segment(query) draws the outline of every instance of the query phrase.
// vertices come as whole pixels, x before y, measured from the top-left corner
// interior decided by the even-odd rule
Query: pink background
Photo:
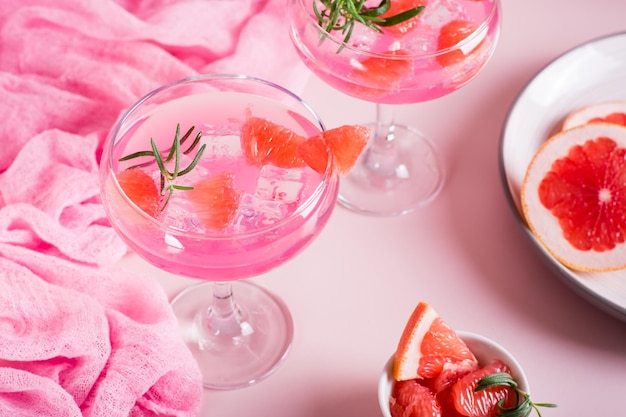
[[[291,309],[295,326],[293,349],[283,366],[267,380],[248,388],[227,392],[206,391],[202,416],[345,417],[380,417],[376,393],[378,377],[416,303],[427,300],[453,328],[479,333],[505,346],[525,368],[534,400],[558,403],[559,409],[545,409],[543,416],[617,416],[626,387],[626,324],[603,312],[573,292],[552,273],[523,234],[506,201],[498,170],[498,144],[506,113],[525,84],[550,61],[570,49],[596,37],[626,30],[626,2],[622,0],[528,0],[524,1],[504,0],[502,34],[496,54],[478,78],[460,91],[434,102],[398,107],[398,122],[415,124],[436,142],[448,168],[448,179],[437,201],[411,214],[396,218],[377,218],[358,215],[338,206],[326,229],[304,253],[278,269],[254,280],[280,296]],[[302,95],[319,112],[329,127],[368,121],[374,117],[374,106],[345,96],[312,77]],[[195,282],[153,271],[170,295]],[[152,271],[144,262],[134,258],[127,260],[138,269]]]

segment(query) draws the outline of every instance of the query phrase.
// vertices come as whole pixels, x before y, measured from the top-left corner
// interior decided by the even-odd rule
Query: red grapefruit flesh
[[[523,213],[530,229],[546,250],[567,267],[582,271],[606,271],[626,268],[626,246],[624,242],[626,234],[626,127],[603,122],[587,124],[559,132],[553,136],[537,151],[528,168],[522,184],[521,200]]]
[[[322,136],[320,135],[308,139],[300,144],[298,148],[298,155],[305,161],[307,165],[320,174],[324,174],[328,167],[329,150]]]
[[[395,384],[390,401],[390,411],[392,417],[442,417],[441,408],[437,401],[435,396],[427,387],[422,385],[417,380],[408,380],[406,381],[400,381]]]
[[[151,217],[156,217],[159,211],[161,197],[157,186],[153,179],[145,172],[137,168],[131,168],[117,174],[117,180],[120,186],[128,198],[143,211]]]
[[[433,378],[444,372],[457,372],[462,373],[477,366],[477,360],[465,343],[458,336],[451,327],[447,325],[432,307],[424,302],[419,302],[408,321],[402,334],[394,356],[393,376],[398,381],[413,379]]]
[[[451,49],[451,50],[437,56],[437,60],[440,65],[444,67],[451,66],[464,60],[469,55],[478,49],[482,42],[482,38],[478,38],[474,41],[455,48],[459,44],[466,39],[476,31],[478,26],[471,22],[463,20],[454,20],[443,26],[440,32],[438,40],[438,50],[442,51],[446,49]]]
[[[194,185],[192,190],[185,191],[186,195],[199,219],[206,228],[214,230],[218,230],[223,229],[229,225],[236,215],[241,197],[240,192],[235,189],[233,173],[228,172],[224,172],[200,181]]]
[[[305,140],[304,137],[281,125],[275,123],[269,120],[253,116],[249,116],[243,124],[241,131],[241,144],[244,155],[249,163],[258,166],[269,164],[282,168],[288,168],[305,167],[305,162],[298,154],[297,149],[299,144]]]
[[[451,386],[450,398],[457,412],[461,415],[471,417],[478,417],[495,416],[498,409],[497,405],[500,400],[504,400],[504,406],[508,408],[514,405],[515,393],[510,387],[502,386],[489,387],[477,392],[475,390],[479,380],[486,376],[500,372],[510,373],[509,367],[502,362],[497,360],[461,378]]]
[[[358,158],[364,149],[369,139],[370,133],[369,129],[363,126],[357,125],[344,125],[339,127],[327,130],[316,136],[309,138],[298,146],[298,153],[311,168],[321,174],[327,169],[329,153],[333,156],[335,165],[340,175],[345,175],[353,168]]]
[[[394,85],[412,72],[412,61],[408,53],[402,50],[396,50],[387,52],[380,56],[368,58],[355,64],[355,77],[363,87],[364,90],[372,89],[374,94],[378,89],[384,92],[391,90]]]
[[[626,101],[609,101],[598,103],[583,107],[567,115],[563,122],[561,130],[565,130],[589,123],[606,122],[626,126]]]
[[[436,395],[448,389],[460,378],[478,369],[480,364],[476,363],[474,365],[455,369],[446,369],[434,377],[424,380],[424,384],[430,388]]]

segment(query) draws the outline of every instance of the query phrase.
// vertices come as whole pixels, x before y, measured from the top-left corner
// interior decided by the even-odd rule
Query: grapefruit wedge
[[[360,155],[364,149],[370,137],[370,130],[364,126],[356,125],[344,125],[339,127],[327,130],[316,136],[310,138],[299,145],[298,150],[299,156],[313,169],[320,173],[324,172],[328,163],[328,153],[333,155],[336,168],[340,175],[346,175],[354,166]]]
[[[396,381],[415,379],[433,378],[446,373],[465,373],[469,370],[475,370],[478,364],[477,359],[467,346],[428,303],[420,302],[415,308],[404,329],[394,356],[393,375]]]
[[[305,167],[305,163],[299,156],[297,150],[298,145],[305,140],[305,137],[298,135],[290,129],[266,119],[252,116],[249,116],[242,125],[241,132],[241,144],[244,156],[251,165],[261,166],[268,164],[283,168]]]
[[[561,130],[566,130],[589,123],[606,122],[626,126],[626,101],[607,101],[589,105],[574,111],[567,115],[562,124]]]
[[[307,138],[297,134],[286,127],[259,117],[249,116],[242,126],[240,140],[243,153],[249,163],[256,166],[261,166],[268,164],[287,169],[308,166],[321,174],[327,169],[329,153],[334,157],[334,164],[340,175],[346,175],[353,167],[366,145],[370,135],[370,130],[364,126],[356,125],[344,125],[321,132],[317,135]]]
[[[139,208],[151,217],[156,217],[159,212],[161,196],[156,184],[154,180],[145,172],[137,168],[131,168],[117,174],[117,180],[120,186],[129,199],[135,203]],[[119,207],[125,206],[120,203]]]
[[[202,180],[194,184],[193,189],[186,191],[187,197],[197,216],[204,226],[213,230],[220,230],[226,228],[233,220],[238,210],[242,193],[236,189],[234,183],[234,175],[229,171],[224,171],[220,173]]]
[[[522,184],[521,197],[522,211],[531,231],[548,252],[564,265],[572,269],[582,271],[608,271],[626,268],[626,154],[626,127],[604,122],[586,124],[556,133],[542,145],[531,161]]]

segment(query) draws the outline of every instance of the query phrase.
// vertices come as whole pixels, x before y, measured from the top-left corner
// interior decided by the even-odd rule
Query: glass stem
[[[201,349],[218,349],[223,345],[237,345],[241,343],[244,337],[252,333],[252,329],[246,321],[233,296],[232,285],[230,281],[214,282],[212,299],[210,305],[196,317],[196,329],[199,333],[199,344]]]
[[[401,164],[395,136],[394,108],[390,105],[376,103],[376,125],[368,148],[365,155],[365,163],[368,169],[383,177],[396,177],[398,168]]]

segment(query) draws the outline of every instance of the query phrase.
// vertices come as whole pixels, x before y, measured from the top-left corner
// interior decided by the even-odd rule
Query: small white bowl
[[[520,389],[529,392],[529,385],[525,374],[522,368],[516,359],[506,350],[502,346],[487,338],[473,333],[461,331],[456,332],[474,354],[478,360],[480,364],[487,364],[494,360],[499,359],[509,366],[511,370],[512,376],[518,384]],[[389,400],[395,381],[393,374],[393,355],[387,362],[379,379],[378,392],[379,405],[384,417],[391,417],[389,406]]]

